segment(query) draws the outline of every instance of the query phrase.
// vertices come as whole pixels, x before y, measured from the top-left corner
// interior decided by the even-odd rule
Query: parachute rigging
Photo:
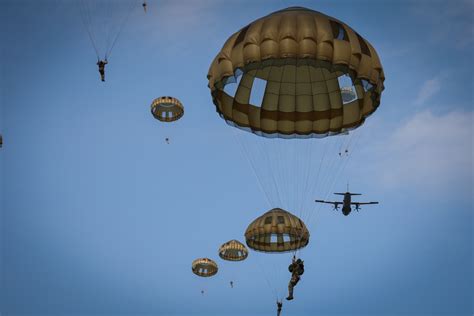
[[[271,209],[291,211],[309,225],[315,209],[312,196],[325,194],[317,192],[329,192],[351,156],[354,130],[363,125],[366,119],[377,110],[384,87],[384,73],[376,51],[369,43],[345,23],[316,11],[298,7],[291,7],[258,19],[232,35],[226,42],[211,64],[208,74],[209,86],[216,110],[232,129],[237,143],[248,162]],[[260,251],[273,250],[271,243],[272,231],[263,238],[263,244],[270,248],[251,244],[260,238],[260,234],[246,239],[249,247]],[[281,240],[285,236],[275,236],[277,246],[304,243],[303,234],[291,239],[288,244]],[[286,247],[280,249],[292,250],[295,255],[302,247]]]
[[[248,258],[248,250],[245,245],[234,239],[227,242],[220,246],[218,252],[220,258],[226,261],[234,262],[238,262],[243,261]],[[235,276],[233,268],[228,269],[231,271],[230,276],[230,285],[233,289],[234,285]]]
[[[136,5],[136,0],[121,0],[117,1],[109,0],[79,0],[77,3],[81,18],[98,60],[108,60],[120,36]]]
[[[184,107],[180,101],[176,98],[169,96],[163,96],[152,101],[151,107],[151,112],[154,118],[161,122],[169,123],[174,122],[180,119],[184,114]],[[170,144],[170,138],[166,136],[165,140],[166,144]],[[168,127],[167,129],[169,134],[170,127]]]
[[[208,278],[213,276],[217,274],[218,270],[218,268],[217,263],[212,260],[213,259],[205,258],[198,258],[193,261],[192,264],[191,269],[192,267],[192,272],[196,275],[203,278]],[[201,289],[202,296],[205,292],[205,290]]]

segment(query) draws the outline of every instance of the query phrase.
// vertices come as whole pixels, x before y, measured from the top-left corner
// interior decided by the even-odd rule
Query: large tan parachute
[[[229,261],[241,261],[246,259],[248,255],[248,249],[243,244],[236,240],[232,240],[223,244],[219,249],[219,256],[223,259]]]
[[[172,122],[180,119],[184,114],[184,108],[181,102],[177,99],[173,97],[168,96],[164,96],[156,99],[152,101],[151,108],[151,112],[156,119],[163,122]]]
[[[212,260],[208,258],[198,258],[192,262],[192,269],[193,273],[199,276],[204,277],[210,277],[214,275],[218,272],[218,267],[216,263]]]
[[[256,219],[249,225],[245,233],[246,242],[248,247],[257,251],[266,252],[284,252],[297,250],[306,246],[309,242],[309,232],[304,222],[296,216],[280,208],[274,208]]]
[[[367,117],[375,111],[380,103],[381,94],[384,88],[384,73],[377,53],[371,44],[345,23],[316,11],[300,7],[290,7],[254,21],[231,36],[213,61],[208,72],[209,86],[217,112],[231,125],[250,131],[260,136],[290,138],[322,137],[345,132],[361,125]],[[261,103],[251,104],[251,97],[259,80],[264,82],[265,86]],[[237,85],[235,93],[229,93],[225,90],[232,84]],[[344,87],[352,90],[353,97],[345,98],[348,94]]]

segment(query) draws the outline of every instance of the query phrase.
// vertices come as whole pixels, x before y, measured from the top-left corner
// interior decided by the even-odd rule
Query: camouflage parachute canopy
[[[212,260],[208,258],[198,258],[192,262],[192,269],[193,273],[199,276],[204,277],[210,277],[214,275],[218,272],[218,267],[216,263]]]
[[[236,240],[232,240],[223,244],[219,249],[219,255],[222,259],[230,261],[241,261],[246,259],[248,255],[248,249],[243,244]]]
[[[309,232],[303,221],[294,215],[280,208],[274,208],[256,219],[249,225],[245,233],[246,242],[248,247],[257,251],[266,252],[284,252],[296,250],[305,247],[309,242]]]
[[[180,119],[184,114],[184,108],[181,102],[177,99],[173,97],[167,96],[162,96],[152,101],[151,107],[151,112],[154,117],[158,120],[164,122],[172,122]]]
[[[341,133],[362,125],[366,117],[373,113],[379,105],[385,77],[378,55],[373,46],[345,23],[316,11],[300,7],[290,7],[254,21],[232,35],[226,42],[211,64],[208,74],[209,86],[217,112],[229,124],[265,137],[297,138],[320,137]],[[259,93],[254,85],[260,84],[265,86],[262,99],[259,103],[251,103],[251,98]],[[350,88],[353,97],[344,94],[344,88]],[[235,92],[228,92],[233,85]]]

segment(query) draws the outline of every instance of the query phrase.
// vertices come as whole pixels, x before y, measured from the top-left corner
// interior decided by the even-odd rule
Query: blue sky
[[[208,67],[226,39],[234,32],[255,19],[282,8],[297,5],[317,10],[346,22],[371,43],[379,53],[386,76],[381,106],[360,130],[357,149],[330,189],[334,192],[344,190],[348,179],[352,190],[364,193],[362,198],[379,200],[381,204],[346,217],[321,207],[309,225],[312,241],[302,254],[307,270],[296,290],[296,300],[283,306],[284,315],[471,315],[473,311],[472,247],[473,177],[473,100],[472,61],[474,44],[473,1],[190,1],[150,1],[146,16],[137,4],[110,58],[105,83],[99,82],[95,55],[73,1],[4,1],[0,2],[1,40],[0,131],[4,137],[4,147],[0,150],[1,212],[1,315],[275,315],[274,297],[263,275],[268,274],[283,292],[290,274],[285,270],[290,256],[265,256],[254,252],[241,264],[226,263],[216,257],[219,245],[233,238],[243,240],[244,230],[251,221],[269,208],[258,183],[226,124],[215,113],[206,80]],[[159,124],[148,111],[152,99],[162,95],[177,96],[186,108],[184,117],[174,125]],[[214,278],[202,280],[191,273],[190,264],[197,257],[216,258],[221,270]],[[170,134],[172,145],[166,145],[162,139]],[[227,286],[230,278],[236,280],[234,290]]]

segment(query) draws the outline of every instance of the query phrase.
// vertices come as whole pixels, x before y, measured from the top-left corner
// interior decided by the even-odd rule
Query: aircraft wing
[[[366,205],[375,204],[379,204],[379,202],[351,202],[351,205]]]
[[[321,203],[332,204],[336,206],[343,203],[339,202],[335,202],[320,200],[315,200],[315,202]]]

